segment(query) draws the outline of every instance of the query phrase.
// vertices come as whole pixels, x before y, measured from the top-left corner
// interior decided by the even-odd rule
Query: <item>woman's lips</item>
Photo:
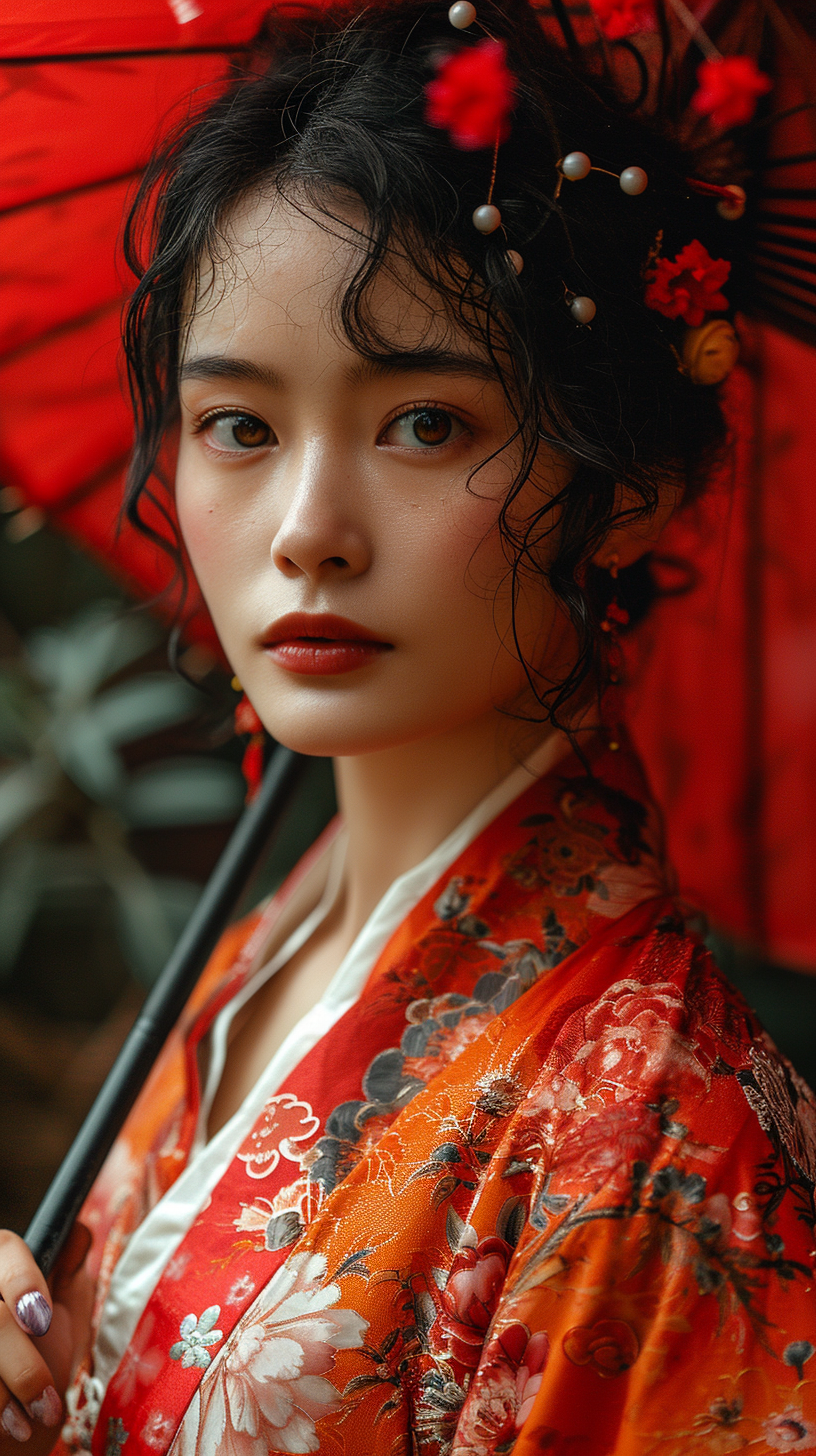
[[[264,647],[276,663],[291,672],[303,675],[331,675],[354,671],[391,649],[393,645],[354,621],[328,614],[291,613],[277,620],[263,637]]]

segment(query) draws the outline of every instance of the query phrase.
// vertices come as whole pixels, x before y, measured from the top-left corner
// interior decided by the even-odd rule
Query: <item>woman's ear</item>
[[[593,565],[606,569],[614,561],[620,570],[628,567],[656,546],[665,527],[682,497],[682,491],[679,487],[665,486],[661,488],[659,501],[654,511],[647,517],[620,524],[612,528],[601,545],[591,558]],[[622,498],[618,505],[618,510],[626,510],[628,492],[622,492]]]

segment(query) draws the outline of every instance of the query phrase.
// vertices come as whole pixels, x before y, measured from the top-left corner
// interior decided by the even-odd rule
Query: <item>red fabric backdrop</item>
[[[752,324],[745,366],[729,382],[728,399],[737,438],[734,462],[701,505],[675,519],[666,535],[665,552],[693,562],[698,584],[685,596],[664,601],[630,645],[632,727],[669,825],[669,840],[683,889],[720,924],[786,962],[816,969],[816,463],[816,352],[769,325]],[[107,8],[90,0],[6,0],[0,29],[0,262],[5,289],[0,338],[0,477],[102,558],[139,594],[158,592],[168,581],[168,562],[161,552],[116,520],[132,426],[120,381],[119,328],[122,300],[128,286],[117,248],[124,208],[145,159],[167,118],[213,92],[229,69],[225,50],[245,44],[256,31],[267,0],[129,0]],[[200,636],[212,631],[201,611],[192,629]]]

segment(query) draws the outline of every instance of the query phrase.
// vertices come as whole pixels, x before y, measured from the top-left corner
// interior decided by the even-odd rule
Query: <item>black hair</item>
[[[228,213],[250,191],[265,187],[305,203],[331,229],[340,199],[358,198],[366,221],[362,259],[337,304],[341,327],[356,349],[372,359],[395,348],[367,307],[370,284],[394,244],[405,248],[449,319],[468,331],[491,356],[514,418],[523,461],[503,507],[500,521],[517,592],[526,572],[545,570],[552,591],[572,619],[579,646],[567,678],[546,683],[529,662],[524,665],[539,700],[552,720],[583,684],[598,681],[608,576],[590,563],[613,524],[650,517],[666,484],[691,497],[698,490],[725,435],[716,389],[696,386],[678,367],[683,328],[644,304],[644,271],[659,241],[668,258],[697,237],[719,258],[734,244],[711,199],[698,197],[686,183],[696,161],[657,123],[636,115],[607,76],[557,45],[526,0],[479,0],[479,19],[503,43],[517,86],[510,136],[499,149],[494,199],[502,214],[502,229],[486,238],[473,227],[472,211],[487,198],[492,149],[464,151],[425,119],[424,89],[442,57],[483,38],[478,29],[457,35],[447,20],[447,5],[387,0],[354,11],[345,6],[274,18],[240,73],[204,112],[184,125],[149,165],[127,228],[125,251],[139,279],[127,316],[125,339],[137,431],[125,503],[129,519],[148,531],[143,506],[166,433],[177,418],[177,372],[186,311],[203,262],[220,256]],[[571,480],[520,527],[511,505],[528,478],[542,437],[574,463]],[[612,174],[634,165],[645,168],[650,184],[641,196],[624,195],[615,177],[594,171],[582,182],[564,182],[557,200],[558,158],[579,149]],[[570,295],[589,295],[598,307],[590,328],[578,324],[567,307]],[[648,600],[647,571],[633,568],[632,600]],[[542,567],[542,547],[557,525],[557,550]],[[507,262],[508,247],[523,255],[521,275]]]

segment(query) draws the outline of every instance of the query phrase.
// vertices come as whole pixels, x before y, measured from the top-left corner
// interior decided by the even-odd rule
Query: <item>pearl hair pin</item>
[[[482,234],[489,235],[498,229],[501,225],[501,214],[498,208],[492,204],[483,204],[476,208],[472,216],[473,225]]]
[[[584,180],[592,170],[618,178],[621,191],[630,196],[637,196],[644,192],[648,185],[648,176],[644,169],[638,166],[627,166],[619,175],[604,168],[593,166],[590,158],[584,151],[573,151],[561,158],[557,164],[559,174],[555,194],[555,201],[559,197],[564,179],[573,182]],[[580,295],[568,295],[566,300],[572,316],[579,325],[588,326],[597,314],[597,306],[591,297]]]
[[[502,218],[500,210],[492,201],[495,182],[500,137],[497,136],[493,152],[493,160],[487,201],[474,209],[472,216],[472,222],[475,229],[484,236],[489,236],[502,227]],[[454,29],[464,31],[474,24],[477,19],[476,6],[469,0],[454,0],[448,11],[448,20]],[[506,261],[518,277],[523,267],[523,258],[516,250],[510,249],[505,252]]]
[[[475,6],[468,0],[457,0],[449,7],[448,16],[451,25],[458,30],[464,30],[468,28],[474,23],[477,14]]]
[[[594,318],[598,309],[595,302],[587,296],[577,295],[568,300],[568,304],[571,314],[579,325],[589,325]]]
[[[592,164],[588,155],[581,151],[574,151],[563,157],[557,164],[559,176],[555,197],[559,196],[563,179],[574,181],[583,180],[592,171],[600,172],[617,178],[621,189],[626,195],[635,196],[642,194],[648,186],[648,176],[644,169],[638,166],[628,166],[619,174]]]

